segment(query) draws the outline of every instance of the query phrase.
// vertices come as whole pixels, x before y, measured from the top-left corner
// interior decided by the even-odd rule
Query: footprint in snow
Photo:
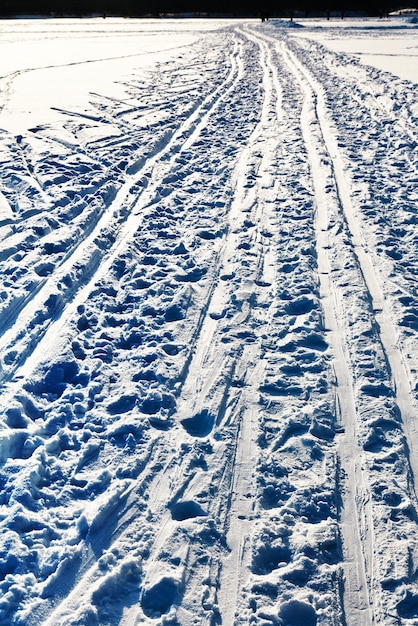
[[[279,616],[283,621],[283,623],[295,626],[316,626],[317,622],[317,615],[315,610],[311,604],[295,599],[284,602],[280,605]]]
[[[190,435],[198,437],[204,437],[210,434],[213,428],[215,420],[214,416],[206,409],[204,409],[190,418],[187,418],[181,421],[181,424]]]
[[[397,611],[399,616],[404,619],[413,619],[418,617],[418,595],[413,594],[409,591],[407,591],[405,598],[398,603],[397,607]]]
[[[173,603],[178,601],[178,584],[173,578],[165,577],[155,584],[155,585],[144,591],[141,600],[142,610],[147,617],[154,618],[159,617],[164,614],[168,613]]]
[[[207,514],[198,503],[191,500],[189,501],[184,501],[178,502],[170,506],[171,515],[173,520],[179,521],[183,521],[189,519],[206,516]]]

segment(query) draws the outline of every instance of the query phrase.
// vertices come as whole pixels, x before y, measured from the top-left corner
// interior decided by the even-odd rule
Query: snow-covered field
[[[283,22],[234,21],[23,20],[0,22],[0,268],[0,375],[1,379],[0,480],[0,622],[2,626],[266,625],[295,626],[418,625],[418,173],[417,28],[410,18],[369,22],[306,22],[301,29]]]

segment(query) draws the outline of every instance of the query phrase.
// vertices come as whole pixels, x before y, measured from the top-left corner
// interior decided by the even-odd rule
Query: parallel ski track
[[[349,452],[341,463],[349,484],[355,485],[357,495],[350,491],[347,496],[350,500],[343,509],[341,522],[345,553],[345,577],[344,614],[341,618],[344,624],[358,623],[364,626],[370,626],[374,623],[371,615],[366,572],[364,568],[364,556],[359,519],[370,516],[366,511],[355,513],[368,499],[368,490],[361,469],[360,451],[355,438],[356,411],[352,377],[348,366],[347,351],[343,338],[344,332],[335,313],[338,309],[338,295],[330,278],[330,263],[326,251],[328,247],[327,235],[328,219],[326,208],[328,200],[325,188],[325,177],[321,171],[321,158],[317,141],[323,142],[323,137],[314,137],[310,128],[318,122],[315,105],[315,96],[303,73],[293,60],[285,44],[280,44],[273,38],[263,34],[264,38],[274,45],[288,69],[294,76],[304,97],[301,115],[301,127],[311,168],[312,182],[315,196],[316,214],[315,229],[321,297],[323,303],[326,326],[332,331],[331,342],[335,358],[334,368],[336,380],[337,407],[340,419],[345,416],[342,425],[351,436],[347,442]],[[347,510],[352,512],[348,519],[344,519]],[[352,616],[346,623],[346,615]]]
[[[40,285],[34,297],[25,301],[15,321],[0,339],[0,354],[4,353],[10,346],[16,346],[20,340],[24,345],[20,357],[13,366],[4,367],[0,375],[0,383],[6,383],[19,375],[19,371],[24,365],[25,371],[32,369],[43,356],[46,333],[57,323],[61,326],[72,314],[74,309],[81,298],[85,297],[100,277],[106,274],[110,265],[143,220],[143,211],[152,203],[164,176],[170,169],[177,155],[192,135],[195,139],[210,115],[235,87],[241,76],[240,58],[239,51],[242,44],[235,38],[233,50],[230,55],[230,71],[222,83],[199,104],[168,140],[166,144],[158,149],[155,154],[146,161],[134,175],[128,178],[91,232],[70,255],[53,275]],[[112,223],[115,215],[122,207],[131,213],[120,228],[115,244],[106,253],[102,253],[94,242]],[[55,309],[49,321],[41,328],[36,328],[31,336],[27,335],[26,330],[37,311],[42,309],[49,296],[60,292],[62,305]],[[81,277],[74,287],[62,293],[63,279],[77,267],[84,268]],[[143,192],[140,185],[145,175],[150,175],[151,181]]]
[[[356,440],[356,413],[353,381],[348,366],[348,352],[343,338],[344,330],[335,312],[340,310],[338,291],[333,283],[330,271],[327,236],[327,218],[322,209],[327,203],[324,185],[321,181],[321,156],[315,144],[315,135],[309,131],[309,120],[318,124],[323,144],[330,161],[339,207],[351,236],[351,252],[360,271],[376,321],[375,327],[389,368],[388,373],[392,380],[396,401],[401,413],[409,452],[408,459],[416,482],[418,466],[415,453],[416,430],[413,421],[416,410],[412,394],[412,377],[398,341],[398,333],[391,320],[390,310],[381,290],[381,279],[372,262],[364,240],[360,217],[355,212],[351,199],[336,141],[329,126],[324,97],[321,87],[292,52],[282,43],[284,57],[305,93],[305,125],[306,144],[310,155],[317,206],[317,237],[325,315],[330,328],[335,358],[334,367],[336,377],[338,406],[346,433],[341,437],[340,454],[342,467],[347,476],[347,484],[355,485],[355,492],[346,491],[346,509],[342,511],[342,528],[347,563],[346,567],[347,587],[345,595],[346,613],[367,624],[380,623],[385,613],[378,587],[378,581],[374,579],[373,528],[367,479],[362,470],[361,453]]]
[[[367,98],[368,113],[372,118],[376,117],[381,124],[385,124],[388,130],[386,137],[389,146],[396,152],[396,144],[399,139],[410,141],[411,152],[417,148],[418,142],[417,125],[408,116],[414,117],[408,109],[408,106],[404,104],[399,108],[389,104],[400,88],[396,86],[392,91],[389,84],[382,83],[377,87],[369,70],[368,75],[369,79],[356,82],[356,78],[349,77],[351,90],[350,96],[359,106],[360,110],[365,107],[365,99]],[[398,288],[405,291],[405,277],[407,277],[407,289],[417,295],[418,279],[405,264],[402,269],[402,275],[392,276],[385,276],[385,282],[390,282]],[[318,45],[319,52],[323,51],[324,54],[331,54],[328,50]],[[325,92],[323,90],[323,107],[327,108]],[[315,81],[315,68],[310,65],[310,71]],[[416,166],[408,159],[412,171],[416,171]],[[387,91],[381,92],[385,87]]]
[[[158,440],[155,444],[149,464],[156,462],[165,465],[149,484],[150,473],[146,472],[137,485],[129,487],[127,493],[129,504],[125,506],[126,514],[121,512],[117,530],[112,534],[115,544],[134,531],[130,520],[136,523],[133,515],[128,512],[130,507],[136,510],[135,502],[146,500],[148,509],[156,520],[153,527],[161,529],[150,541],[150,549],[155,559],[158,555],[159,536],[163,537],[161,530],[171,520],[167,506],[173,497],[172,492],[166,492],[167,484],[176,485],[184,483],[184,472],[190,461],[190,454],[184,455],[180,450],[168,449],[162,440]],[[155,203],[154,194],[163,175],[172,168],[176,155],[183,147],[180,141],[167,157],[167,161],[155,184],[153,180],[134,208],[134,211],[124,230],[125,238],[119,241],[110,258],[106,259],[104,268],[100,268],[100,275],[104,275],[115,257],[125,246],[134,229],[132,222],[137,227],[140,220],[142,221],[143,212],[139,210],[139,206],[150,207]],[[56,623],[67,615],[77,610],[84,590],[89,589],[94,582],[100,579],[100,571],[88,555],[80,570],[82,574],[67,599],[56,607],[45,623],[50,624]],[[198,136],[196,130],[206,127],[209,116],[237,86],[242,77],[242,56],[239,52],[240,44],[235,43],[234,62],[227,88],[220,93],[218,98],[208,110],[203,119],[199,118],[191,130],[195,141]],[[92,280],[82,291],[87,294],[98,278],[97,273]],[[193,338],[193,345],[199,340],[203,319]],[[192,480],[197,472],[193,472],[181,489],[186,488],[188,481]],[[209,288],[208,305],[203,309],[207,312],[212,292]],[[47,335],[56,330],[50,328]],[[70,309],[75,307],[77,303],[72,303]],[[71,314],[66,312],[65,318]],[[64,315],[59,323],[63,323]],[[193,144],[188,143],[188,149]]]
[[[412,392],[415,386],[415,380],[408,366],[406,359],[399,342],[399,333],[397,327],[393,324],[391,312],[389,305],[383,294],[382,285],[383,281],[378,269],[373,262],[366,243],[361,218],[357,213],[352,203],[348,184],[344,171],[344,167],[335,137],[328,122],[328,116],[323,91],[321,87],[301,64],[292,52],[288,51],[294,64],[308,82],[316,101],[316,115],[327,151],[331,159],[333,173],[339,198],[340,205],[352,238],[353,254],[361,271],[366,288],[370,295],[371,305],[375,314],[380,340],[388,362],[395,392],[396,400],[401,412],[410,453],[409,459],[414,477],[414,490],[418,480],[418,455],[415,451],[418,431],[414,422],[417,414],[417,407]]]
[[[353,251],[375,310],[381,339],[392,374],[397,399],[404,421],[413,416],[415,408],[411,396],[412,377],[397,341],[397,332],[391,323],[379,285],[379,280],[363,241],[363,233],[357,223],[334,137],[328,127],[326,107],[320,86],[288,48],[265,36],[251,35],[249,31],[245,36],[260,47],[260,63],[263,75],[264,97],[261,119],[250,138],[239,163],[231,212],[231,222],[216,262],[217,269],[195,332],[180,391],[179,417],[189,417],[192,396],[198,397],[193,405],[196,412],[208,405],[217,414],[215,429],[229,428],[235,435],[235,446],[226,460],[222,460],[222,448],[216,454],[215,466],[228,463],[232,472],[225,472],[220,498],[211,504],[210,512],[216,507],[226,530],[230,552],[214,572],[215,598],[224,624],[233,624],[240,609],[240,594],[247,576],[245,560],[251,503],[246,494],[251,491],[251,470],[243,462],[253,455],[256,424],[253,404],[262,375],[262,364],[245,371],[247,363],[258,361],[258,343],[246,344],[239,353],[230,356],[226,345],[220,341],[223,322],[210,316],[212,302],[225,300],[247,280],[262,301],[264,287],[255,288],[255,281],[261,281],[266,270],[266,256],[249,256],[250,266],[229,285],[218,279],[223,265],[230,265],[239,236],[233,234],[234,219],[247,194],[253,194],[256,201],[249,216],[259,224],[267,208],[263,200],[263,190],[256,187],[248,192],[240,175],[261,133],[269,129],[274,135],[274,123],[282,115],[280,81],[267,41],[274,42],[305,96],[301,121],[311,166],[317,209],[316,231],[320,278],[325,314],[335,358],[335,373],[339,411],[346,433],[341,436],[341,463],[350,483],[356,485],[356,492],[347,492],[346,507],[341,522],[347,552],[345,609],[353,623],[369,626],[375,623],[374,610],[381,612],[381,607],[371,607],[369,590],[373,576],[373,555],[366,550],[373,543],[368,487],[361,465],[361,452],[356,440],[356,412],[354,391],[343,327],[336,313],[341,307],[338,289],[332,279],[327,230],[328,216],[323,209],[328,201],[323,181],[320,148],[324,147],[329,155],[339,203],[356,247]],[[53,320],[37,348],[12,371],[14,375],[33,370],[44,357],[48,338],[63,328],[77,306],[109,268],[142,220],[143,211],[154,204],[160,183],[173,166],[177,153],[191,148],[217,107],[239,83],[242,73],[239,44],[236,44],[228,77],[192,114],[164,147],[130,180],[125,182],[117,197],[120,206],[128,201],[133,213],[121,230],[116,243],[85,285],[73,294],[74,301],[67,301],[59,319]],[[146,498],[153,525],[146,529],[151,553],[144,566],[146,583],[165,541],[167,526],[171,523],[168,505],[186,493],[192,484],[203,477],[198,470],[190,471],[189,464],[193,451],[186,453],[175,447],[171,449],[159,437],[150,453],[149,465],[162,463],[163,467],[157,474],[147,470],[136,483],[126,487],[121,482],[119,522],[112,534],[114,541],[141,536],[143,529],[135,516],[137,509],[134,503]],[[90,553],[84,556],[79,578],[68,596],[56,605],[43,626],[54,626],[75,613],[102,574]],[[133,198],[132,188],[147,170],[158,174],[139,198]],[[229,322],[228,331],[247,323],[253,314],[251,302],[246,302],[238,315]],[[58,280],[52,276],[40,293],[39,304],[52,291]],[[135,608],[123,623],[136,623]],[[413,445],[413,424],[409,426],[408,445]],[[185,558],[184,569],[193,557],[192,547]],[[232,379],[243,382],[242,389],[231,386]],[[260,159],[260,171],[268,165],[266,157]],[[319,134],[309,128],[312,122],[319,127]],[[262,316],[266,322],[269,314],[267,306]],[[183,439],[193,443],[193,437],[185,434]],[[173,496],[172,485],[179,486]],[[206,481],[214,480],[209,472]]]
[[[258,427],[258,408],[259,384],[263,379],[264,361],[260,359],[259,348],[255,343],[244,348],[241,358],[242,367],[246,368],[245,385],[238,411],[238,428],[232,473],[229,482],[230,503],[226,518],[228,529],[227,538],[230,554],[223,561],[218,581],[216,596],[223,624],[234,624],[245,609],[242,599],[242,593],[249,576],[248,564],[250,547],[251,518],[254,512],[254,503],[249,496],[254,492],[252,465],[248,460],[254,458],[255,450],[255,438]],[[270,47],[263,41],[244,30],[245,37],[259,46],[264,95],[260,121],[254,130],[242,159],[247,160],[252,150],[257,151],[257,140],[268,137],[273,146],[266,150],[258,150],[262,153],[258,171],[258,180],[263,180],[264,173],[268,171],[275,143],[280,140],[277,134],[277,123],[284,114],[281,107],[282,92],[276,67],[272,61]],[[256,187],[246,191],[246,178],[238,173],[243,170],[242,164],[237,165],[237,186],[230,217],[235,221],[234,212],[240,212],[240,207],[254,204],[255,208],[252,218],[258,225],[268,222],[269,205],[265,200],[265,191]],[[270,253],[268,248],[258,258],[253,260],[254,271],[253,282],[254,293],[260,292],[259,283],[268,278]],[[263,323],[268,324],[270,312],[268,307],[264,310]],[[257,297],[257,301],[264,300],[261,292]],[[268,190],[274,196],[274,190]]]
[[[242,562],[249,521],[253,504],[248,494],[251,489],[251,470],[243,461],[253,457],[251,451],[255,428],[252,404],[260,374],[247,367],[247,363],[257,363],[258,344],[250,344],[232,355],[227,344],[221,342],[226,320],[213,318],[209,313],[212,301],[216,301],[217,307],[222,302],[227,306],[232,294],[240,287],[240,275],[242,271],[239,264],[235,265],[234,260],[239,258],[236,249],[240,242],[239,233],[233,232],[242,219],[241,212],[245,196],[245,178],[238,173],[224,243],[217,259],[217,270],[193,340],[184,380],[181,385],[177,414],[180,419],[197,413],[205,408],[216,417],[214,427],[216,431],[226,428],[229,432],[228,439],[233,442],[233,447],[227,451],[221,446],[215,451],[210,464],[217,473],[222,465],[224,469],[221,479],[217,485],[218,497],[209,503],[209,514],[220,521],[227,536],[229,554],[218,564],[210,562],[208,578],[211,586],[210,596],[212,600],[205,603],[208,623],[212,623],[215,613],[219,612],[223,623],[233,624],[245,572]],[[183,484],[176,497],[185,493],[195,481],[205,481],[209,486],[214,480],[214,475],[192,475],[189,482],[184,483],[184,469],[187,460],[177,450],[178,463],[171,464],[155,479],[156,489],[150,491],[150,507],[158,509],[167,498],[162,492],[163,485]],[[237,165],[236,172],[245,173],[245,166],[259,136],[265,120],[267,105],[265,97],[262,119],[252,133]],[[251,321],[251,303],[244,302],[242,309],[228,322],[228,330],[232,333]],[[246,268],[246,280],[256,281],[262,279],[262,258],[250,258],[250,268]],[[145,565],[150,577],[153,572],[153,564],[161,549],[164,533],[162,529],[153,541],[151,557]],[[236,275],[228,289],[220,276],[227,269]],[[166,511],[157,523],[165,530],[169,515]],[[192,560],[194,551],[192,546],[187,560]],[[214,612],[210,610],[211,604],[220,607]],[[240,383],[239,388],[232,385],[234,380]],[[187,561],[184,566],[186,579],[188,566]],[[251,194],[256,198],[256,190],[252,189]],[[251,211],[246,217],[255,218]],[[257,218],[261,217],[256,205]],[[146,588],[148,576],[144,582]]]
[[[343,337],[344,331],[335,312],[341,309],[338,295],[331,278],[331,268],[327,250],[329,246],[327,237],[328,217],[326,210],[328,200],[321,168],[321,157],[310,127],[317,118],[314,94],[304,75],[283,43],[280,49],[285,62],[295,76],[304,95],[301,123],[308,155],[311,165],[311,173],[315,196],[316,212],[316,243],[318,251],[318,269],[326,324],[332,331],[332,345],[334,353],[334,368],[337,385],[336,389],[338,407],[342,426],[346,429],[345,446],[341,447],[347,451],[342,460],[342,468],[347,476],[347,482],[355,486],[355,493],[350,491],[347,495],[350,500],[342,510],[342,532],[346,553],[346,567],[345,613],[365,626],[370,626],[373,622],[370,606],[366,572],[363,565],[365,557],[361,537],[363,531],[368,535],[368,530],[361,529],[359,519],[370,518],[370,513],[366,510],[356,513],[368,500],[368,488],[361,469],[361,454],[355,437],[356,421],[356,410],[352,376],[350,372],[348,352]]]
[[[398,110],[396,115],[394,109],[387,104],[387,96],[391,99],[392,93],[382,92],[382,86],[380,83],[377,91],[375,81],[371,79],[367,81],[361,81],[361,90],[360,85],[353,84],[352,96],[360,105],[364,104],[364,98],[361,97],[365,95],[372,100],[375,110],[379,112],[381,116],[392,121],[395,125],[405,135],[416,145],[418,145],[418,138],[416,125],[412,124],[406,115],[400,116]],[[329,51],[324,47],[317,44],[318,50],[320,47],[325,54],[329,54]],[[381,95],[384,95],[383,100]]]
[[[254,504],[249,495],[251,488],[251,467],[246,460],[253,458],[252,450],[256,428],[256,413],[253,404],[258,395],[258,383],[261,379],[260,366],[252,367],[247,364],[259,362],[257,343],[250,343],[237,353],[231,355],[227,344],[222,343],[225,321],[211,317],[209,313],[211,301],[227,303],[240,284],[241,267],[233,262],[238,256],[235,249],[240,243],[240,236],[233,230],[242,219],[241,210],[243,204],[253,206],[252,211],[245,216],[261,222],[262,210],[256,202],[257,189],[245,190],[245,165],[265,127],[268,113],[271,107],[271,93],[264,98],[262,118],[252,133],[237,165],[236,185],[224,244],[217,263],[218,270],[193,342],[193,349],[182,386],[177,411],[180,419],[207,408],[216,416],[214,430],[228,429],[228,438],[234,445],[226,451],[222,445],[214,452],[210,464],[216,472],[224,465],[222,477],[217,486],[219,496],[209,503],[209,515],[220,520],[227,537],[229,552],[219,564],[209,563],[210,598],[205,601],[208,623],[212,623],[218,610],[223,623],[233,624],[239,605],[240,592],[248,572],[244,563],[248,540],[249,523]],[[170,499],[172,501],[188,492],[193,483],[205,481],[208,489],[215,479],[211,473],[204,475],[194,473],[185,479],[184,467],[188,458],[176,451],[177,463],[168,462],[165,469],[154,479],[155,487],[150,489],[149,507],[158,512],[162,502],[168,502],[167,484],[182,486]],[[167,511],[158,513],[158,532],[153,541],[151,555],[146,564],[145,589],[152,576],[155,562],[164,544],[169,515]],[[245,280],[255,284],[262,280],[265,257],[260,251],[258,256],[250,258],[250,268],[246,267]],[[228,324],[228,330],[232,332],[251,322],[252,308],[248,301]],[[220,277],[223,266],[233,269],[236,276],[228,290]],[[184,566],[184,577],[189,580],[188,563],[195,557],[192,545]],[[263,68],[265,88],[268,84],[266,77],[267,68],[264,48],[261,63]],[[244,202],[249,192],[254,202]],[[239,388],[232,385],[234,380],[241,382]],[[210,611],[211,604],[218,607],[215,612]]]

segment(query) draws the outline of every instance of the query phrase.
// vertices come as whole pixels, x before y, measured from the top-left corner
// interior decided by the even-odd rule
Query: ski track
[[[39,126],[16,138],[1,130],[0,267],[4,276],[0,309],[1,404],[0,622],[12,626],[106,626],[287,624],[292,619],[305,626],[408,625],[416,622],[418,601],[416,374],[418,368],[414,188],[417,179],[416,122],[410,112],[413,88],[277,26],[251,24],[228,26],[184,48],[182,57],[124,81],[126,99],[94,93],[89,112],[62,111],[62,127]]]
[[[328,178],[332,178],[335,191],[336,211],[340,213],[349,235],[350,252],[356,265],[365,295],[366,304],[372,316],[374,331],[385,364],[387,385],[393,390],[395,410],[399,409],[406,438],[404,450],[407,466],[411,464],[412,474],[416,476],[414,448],[416,439],[411,417],[416,413],[416,405],[413,395],[413,376],[408,367],[402,350],[399,345],[399,333],[393,325],[389,307],[383,295],[381,287],[383,279],[376,271],[377,265],[371,258],[361,228],[361,218],[354,210],[346,177],[336,140],[333,136],[328,119],[322,90],[290,52],[288,59],[293,65],[313,104],[315,122],[319,125],[325,149],[331,168]],[[344,306],[335,291],[336,287],[330,279],[323,280],[325,297],[334,299],[334,306],[328,307],[328,323],[337,334],[335,349],[337,355],[335,367],[337,385],[341,390],[339,402],[346,433],[341,439],[341,451],[342,469],[346,472],[347,484],[356,484],[355,499],[357,503],[357,519],[346,519],[342,526],[346,549],[354,549],[354,553],[349,560],[357,561],[363,550],[368,589],[364,589],[364,573],[357,572],[358,580],[353,580],[356,591],[362,588],[366,595],[361,603],[364,610],[371,611],[373,623],[387,623],[392,618],[386,607],[380,587],[383,574],[393,558],[393,554],[385,555],[384,549],[378,547],[379,539],[373,529],[373,521],[376,517],[370,509],[374,504],[367,478],[363,478],[360,467],[362,462],[354,439],[356,416],[352,379],[349,372],[342,364],[350,361],[350,352],[355,353],[355,346],[343,347],[337,335],[342,335],[341,321]],[[332,247],[330,236],[324,237],[320,231],[327,230],[326,222],[319,215],[318,240],[325,252]],[[360,518],[360,536],[363,546],[356,549],[351,527],[358,526]],[[416,498],[414,484],[411,477],[411,484],[407,484],[406,494],[416,509]],[[327,205],[324,188],[317,202],[319,207]],[[348,592],[346,614],[355,615]],[[328,277],[333,266],[327,262],[323,273]],[[316,153],[314,167],[319,167],[320,159]],[[353,586],[348,574],[348,589]],[[344,537],[344,528],[348,529],[348,535]],[[358,592],[355,598],[357,604],[360,596]],[[356,507],[350,507],[351,514]],[[318,176],[317,187],[321,184]],[[405,555],[405,562],[410,558]]]
[[[321,152],[323,136],[316,137],[306,129],[319,122],[316,105],[316,96],[301,68],[285,49],[284,55],[305,94],[305,108],[303,112],[302,126],[305,130],[305,141],[310,159],[315,196],[317,216],[316,237],[319,262],[318,269],[320,276],[325,322],[334,335],[332,341],[335,357],[334,368],[337,387],[337,420],[347,433],[341,446],[344,451],[341,455],[341,469],[345,472],[347,484],[356,486],[353,491],[347,489],[346,505],[342,507],[342,533],[347,553],[346,575],[345,614],[365,624],[371,624],[369,597],[364,566],[370,559],[370,555],[363,552],[365,548],[361,544],[361,525],[366,536],[365,540],[371,545],[374,541],[367,536],[368,530],[367,525],[359,523],[359,514],[369,517],[362,507],[367,508],[368,488],[361,470],[361,455],[356,442],[356,411],[352,377],[348,366],[349,358],[347,348],[342,342],[344,330],[340,325],[341,305],[337,291],[330,278],[331,264],[327,251],[330,247],[329,237],[325,234],[329,227],[329,218],[326,212],[327,200],[326,184],[328,171],[322,171]],[[346,507],[352,512],[360,509],[357,517],[346,513]]]
[[[10,345],[17,346],[23,329],[30,328],[30,321],[38,315],[39,311],[52,295],[59,302],[52,307],[51,322],[58,315],[63,318],[62,308],[68,301],[74,310],[76,300],[76,288],[72,285],[68,295],[60,293],[65,289],[65,280],[77,266],[84,265],[89,269],[83,273],[79,283],[88,293],[89,286],[85,287],[84,283],[94,284],[105,273],[121,247],[125,245],[126,239],[137,226],[138,218],[133,217],[125,219],[120,232],[114,235],[116,242],[113,250],[107,251],[107,263],[95,244],[103,231],[116,229],[109,226],[115,215],[121,214],[125,216],[130,212],[134,217],[145,207],[152,203],[164,177],[172,166],[172,161],[155,175],[154,171],[159,169],[156,163],[166,159],[194,141],[210,115],[213,107],[218,105],[219,92],[234,84],[237,69],[234,60],[237,52],[233,52],[231,58],[231,70],[223,85],[216,88],[191,114],[178,130],[161,147],[157,146],[157,152],[145,161],[144,166],[134,165],[136,172],[134,176],[128,178],[117,193],[114,199],[94,226],[85,230],[86,239],[78,238],[76,249],[71,251],[59,268],[55,268],[52,278],[40,284],[37,290],[31,293],[23,303],[25,308],[15,308],[7,317],[5,326],[9,326],[12,315],[16,322],[1,336],[0,351]],[[36,340],[38,350],[42,350],[39,342],[48,327],[47,323],[34,331],[35,339],[30,339],[25,331],[23,342],[30,350]],[[144,197],[139,205],[138,196],[130,198],[132,188],[143,180],[144,176],[153,180],[143,193]],[[16,360],[19,367],[27,358],[24,347]],[[16,368],[10,367],[5,380],[17,375]],[[185,142],[183,137],[190,133],[191,137]],[[203,120],[201,111],[205,111]],[[47,303],[46,308],[51,308]]]

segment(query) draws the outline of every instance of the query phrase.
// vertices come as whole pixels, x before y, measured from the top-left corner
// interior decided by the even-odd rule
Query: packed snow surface
[[[411,626],[418,623],[418,229],[418,106],[412,66],[416,63],[416,24],[409,18],[373,22],[305,23],[197,20],[22,20],[0,22],[0,264],[2,280],[0,290],[0,622],[2,626],[268,625],[293,626]],[[363,56],[379,49],[403,57],[402,75]]]

